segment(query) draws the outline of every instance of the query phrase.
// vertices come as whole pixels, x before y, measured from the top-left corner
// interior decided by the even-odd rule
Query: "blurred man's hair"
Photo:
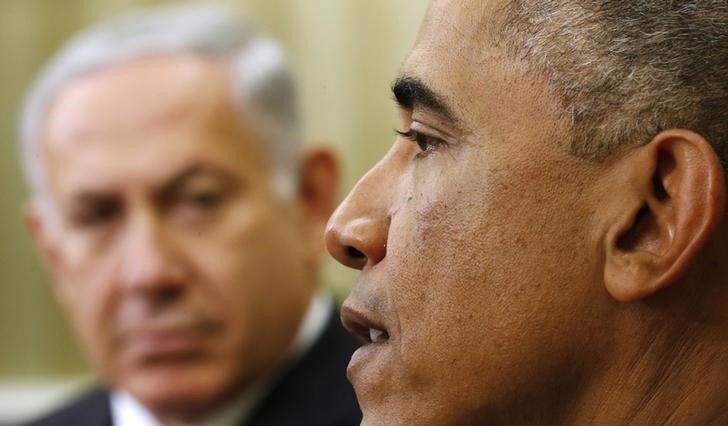
[[[24,107],[21,126],[22,161],[32,192],[41,192],[45,184],[39,153],[45,119],[54,98],[67,82],[92,72],[149,55],[170,54],[193,54],[221,61],[229,66],[231,79],[231,94],[238,110],[256,129],[265,142],[265,149],[275,169],[275,186],[281,195],[290,195],[295,189],[296,176],[297,148],[301,138],[297,113],[294,84],[282,50],[274,41],[254,31],[249,25],[223,9],[207,6],[187,6],[134,11],[101,23],[80,34],[68,42],[44,69],[30,91]]]
[[[724,165],[728,163],[728,1],[717,0],[508,0],[503,21],[499,24],[498,39],[516,59],[524,61],[528,67],[546,75],[551,89],[562,102],[564,114],[572,126],[573,136],[570,147],[575,155],[596,160],[604,159],[619,145],[648,143],[658,132],[671,128],[686,128],[699,133],[711,142]]]

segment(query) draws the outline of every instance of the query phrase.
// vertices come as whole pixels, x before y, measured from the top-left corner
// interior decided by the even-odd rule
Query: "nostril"
[[[347,246],[346,249],[348,257],[352,258],[353,259],[361,259],[366,257],[363,253],[352,246]]]

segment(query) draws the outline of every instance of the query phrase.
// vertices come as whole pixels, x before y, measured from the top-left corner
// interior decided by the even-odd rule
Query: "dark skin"
[[[340,262],[363,271],[344,305],[342,320],[352,332],[373,340],[353,356],[348,372],[364,413],[364,424],[590,424],[723,424],[728,421],[728,286],[724,284],[728,266],[725,225],[725,174],[709,141],[691,129],[670,129],[655,135],[648,144],[623,146],[600,164],[572,156],[568,150],[569,129],[544,76],[531,72],[489,42],[488,28],[472,16],[496,16],[502,1],[438,1],[432,2],[414,48],[402,68],[395,91],[400,108],[401,132],[388,154],[363,177],[328,222],[327,248]]]

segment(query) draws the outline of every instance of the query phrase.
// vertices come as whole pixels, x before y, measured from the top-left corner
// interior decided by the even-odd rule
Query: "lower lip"
[[[360,374],[364,374],[370,377],[376,377],[372,374],[381,374],[381,371],[386,364],[382,358],[384,357],[387,349],[390,348],[390,342],[388,339],[386,342],[374,343],[369,343],[362,346],[354,352],[348,365],[347,371],[347,375],[352,381],[356,381],[356,377]],[[364,371],[367,370],[365,374]]]

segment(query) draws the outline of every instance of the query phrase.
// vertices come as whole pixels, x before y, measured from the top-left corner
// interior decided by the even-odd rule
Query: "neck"
[[[717,294],[706,296],[707,287],[715,290],[716,286],[693,286],[688,282],[682,282],[674,292],[682,294],[666,294],[658,300],[647,301],[625,306],[612,338],[611,349],[602,364],[592,370],[593,378],[585,387],[579,402],[563,424],[605,423],[624,424],[728,424],[728,325],[723,308],[715,309],[717,302],[728,302],[721,286]],[[698,287],[703,296],[689,295],[683,289]],[[708,300],[707,304],[698,302]]]

